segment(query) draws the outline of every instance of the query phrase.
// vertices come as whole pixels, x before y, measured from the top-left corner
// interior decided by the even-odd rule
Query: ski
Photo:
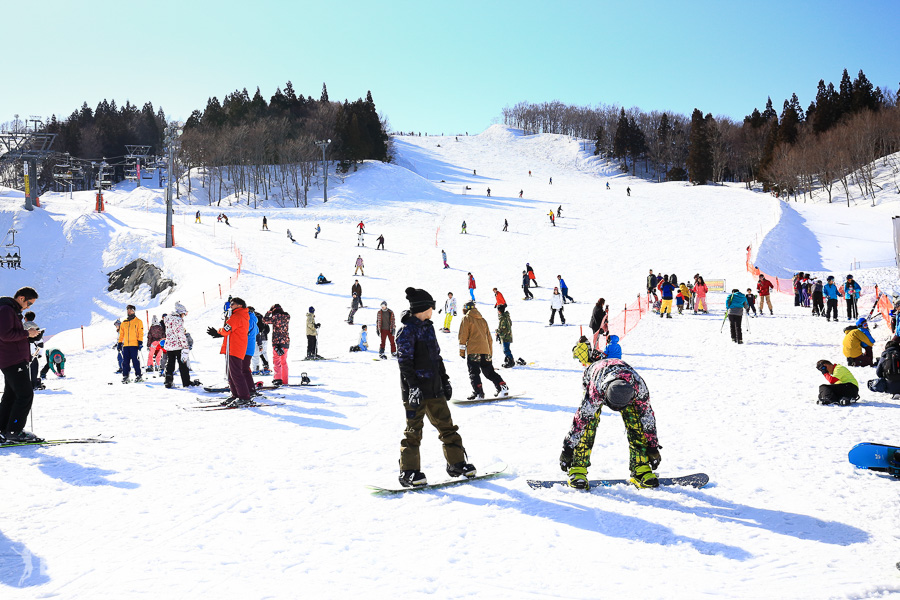
[[[311,383],[307,384],[292,384],[270,385],[257,385],[255,389],[262,390],[276,390],[285,387],[313,387],[324,386],[324,384],[318,383]]]
[[[45,446],[71,444],[104,443],[114,443],[113,439],[99,438],[74,438],[70,439],[56,439],[28,442],[7,442],[0,444],[0,448],[7,448],[25,446]]]
[[[480,480],[495,477],[503,473],[506,469],[506,465],[501,464],[499,465],[493,465],[486,471],[471,478],[459,477],[445,480],[416,487],[403,487],[398,484],[394,487],[384,487],[372,485],[365,486],[374,494],[379,495],[389,495],[402,493],[436,489]]]
[[[183,409],[189,411],[205,411],[226,410],[250,408],[278,406],[284,405],[286,403],[274,402],[252,402],[254,403],[239,406],[225,405],[222,402],[214,404],[202,404],[194,406],[184,406]]]
[[[679,486],[690,486],[698,489],[704,487],[709,481],[708,475],[701,473],[691,474],[691,475],[658,479],[660,487]],[[608,479],[604,480],[589,480],[590,488],[601,487],[610,487],[616,485],[634,485],[630,479]],[[527,484],[533,489],[551,488],[557,485],[569,487],[568,481],[555,481],[527,480]]]
[[[337,358],[336,357],[332,358],[326,357],[316,357],[312,358],[305,358],[300,360],[305,361],[326,361],[337,360]]]

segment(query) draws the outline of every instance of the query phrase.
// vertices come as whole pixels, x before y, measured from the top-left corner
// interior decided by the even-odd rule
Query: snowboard
[[[658,479],[660,487],[679,486],[690,486],[698,489],[704,487],[709,481],[708,475],[704,473],[697,473],[689,475],[676,477],[660,478]],[[629,479],[602,479],[600,480],[590,480],[590,487],[608,487],[616,485],[633,485]],[[568,481],[555,481],[527,480],[528,485],[533,489],[550,488],[556,485],[568,487]]]
[[[325,385],[320,383],[296,384],[269,385],[261,385],[262,382],[257,382],[256,389],[267,390],[276,390],[283,387],[313,387],[322,386]]]
[[[900,461],[900,452],[900,447],[874,443],[861,443],[854,446],[848,453],[848,459],[850,463],[859,468],[890,473],[900,478],[900,467],[896,467],[890,464],[890,459],[895,456],[895,460]]]
[[[524,391],[518,393],[510,394],[504,397],[498,397],[468,400],[469,399],[456,399],[450,401],[454,404],[478,404],[485,403],[508,400],[522,397],[527,393]]]
[[[499,465],[493,465],[484,472],[478,474],[474,477],[470,478],[462,477],[451,478],[423,486],[415,487],[404,487],[397,483],[391,487],[383,487],[371,485],[365,486],[374,494],[380,494],[385,495],[426,490],[436,489],[498,476],[505,471],[506,465],[501,464]]]

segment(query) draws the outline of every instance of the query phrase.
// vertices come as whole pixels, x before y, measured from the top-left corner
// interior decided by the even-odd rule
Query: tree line
[[[820,80],[816,96],[804,111],[796,94],[785,100],[779,116],[769,98],[762,113],[756,108],[739,123],[725,116],[714,117],[697,109],[689,116],[663,111],[648,112],[611,105],[588,107],[566,105],[558,101],[537,104],[523,103],[502,109],[504,123],[531,133],[553,133],[594,140],[595,154],[622,161],[623,170],[649,177],[662,181],[689,180],[694,183],[741,181],[750,186],[755,182],[779,194],[811,194],[815,188],[825,189],[831,201],[831,187],[838,181],[849,198],[853,187],[863,196],[874,195],[876,188],[872,175],[874,161],[882,158],[897,176],[897,162],[890,155],[900,150],[898,92],[874,87],[862,71],[853,81],[845,68],[838,86]]]

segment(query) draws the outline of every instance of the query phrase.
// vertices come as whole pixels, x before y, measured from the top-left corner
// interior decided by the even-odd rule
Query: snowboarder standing
[[[549,323],[552,327],[554,323],[555,316],[557,312],[559,313],[561,324],[565,326],[564,307],[564,303],[563,298],[557,287],[553,287],[553,294],[551,297],[551,315]]]
[[[287,384],[289,375],[288,362],[288,353],[290,345],[289,327],[290,315],[281,308],[280,304],[274,304],[266,313],[263,318],[263,322],[271,326],[273,354],[273,385]]]
[[[522,300],[528,300],[533,299],[533,295],[530,291],[530,279],[527,271],[522,271],[522,286],[525,296]]]
[[[354,276],[355,274],[356,276],[357,272],[361,272],[363,276],[365,276],[364,271],[364,262],[360,255],[359,254],[355,264]]]
[[[560,204],[558,208],[556,214],[557,218],[561,218],[561,216],[562,208]]]
[[[473,276],[470,271],[468,274],[468,288],[470,295],[473,305],[475,301],[474,295],[474,291],[476,288],[476,283]]]
[[[559,285],[563,299],[564,305],[567,298],[571,303],[575,303],[574,299],[568,295],[568,289],[569,289],[561,275],[557,275],[557,280],[558,278]]]
[[[195,223],[201,223],[201,215],[199,209],[195,214]]]
[[[467,228],[466,221],[463,221],[462,224],[461,228],[461,232],[462,234],[466,234],[467,232]]]
[[[529,263],[526,263],[526,270],[531,284],[535,287],[541,287],[537,284],[533,268]]]
[[[354,294],[358,297],[360,308],[364,307],[362,299],[362,290],[361,285],[357,278],[351,288],[351,299]]]
[[[293,243],[295,242],[295,239],[294,239],[290,230],[291,229],[287,229],[287,236],[289,240]]]
[[[488,186],[487,191],[487,197],[490,197],[491,195],[491,190]]]
[[[442,268],[446,269],[450,268],[448,263],[447,260],[447,256],[446,252],[442,249],[441,251],[442,259],[444,267]]]
[[[376,316],[376,327],[379,333],[380,339],[379,357],[386,358],[385,351],[385,339],[389,340],[392,357],[396,357],[397,352],[394,334],[396,328],[394,312],[388,308],[387,301],[382,301],[381,307]]]
[[[448,296],[443,309],[438,311],[440,315],[442,311],[445,313],[443,327],[441,331],[445,333],[450,333],[450,326],[452,319],[457,313],[457,306],[455,298],[453,296],[452,292],[448,292]]]
[[[377,249],[378,249],[384,250],[384,237],[381,233],[377,239],[378,244],[376,248]]]
[[[508,232],[508,223],[507,219],[504,219],[504,225],[502,231],[504,232]]]
[[[321,231],[321,228],[319,224],[318,223],[315,229],[314,239],[317,239],[318,236]]]
[[[771,316],[773,312],[770,296],[770,290],[774,288],[773,284],[765,278],[764,274],[760,274],[757,286],[757,291],[759,295],[759,315],[762,316],[764,311],[764,306],[767,302]],[[695,283],[694,292],[697,297],[697,302],[695,305],[695,314],[701,302],[705,305],[705,290],[703,296],[699,295],[697,286]],[[695,280],[698,278],[695,275]]]
[[[551,224],[555,227],[555,216],[552,210],[549,212],[549,216]]]
[[[353,319],[355,314],[358,310],[360,306],[359,296],[354,292],[352,295],[351,308],[350,312],[346,321],[347,323],[352,325],[354,323]]]
[[[127,317],[120,327],[118,342],[119,348],[123,355],[123,383],[129,383],[130,370],[133,364],[136,377],[134,382],[143,382],[138,354],[143,347],[143,322],[135,314],[135,305],[127,305]]]
[[[568,474],[569,485],[575,488],[587,490],[590,486],[587,473],[601,411],[603,405],[621,414],[625,425],[629,448],[629,464],[632,484],[639,488],[654,488],[659,486],[658,477],[653,471],[661,462],[655,416],[650,403],[649,391],[644,381],[633,368],[620,359],[605,359],[592,363],[584,372],[583,379],[584,395],[582,403],[575,416],[569,432],[565,438],[559,460],[560,468]]]
[[[358,247],[360,246],[365,247],[364,239],[364,235],[361,231],[359,234],[358,232],[358,244],[357,242]]]
[[[321,324],[315,322],[315,311],[314,307],[310,306],[306,318],[307,355],[306,360],[322,359],[322,358],[317,351],[317,331]]]
[[[427,478],[421,471],[420,448],[425,415],[438,431],[447,465],[447,473],[453,477],[475,477],[476,468],[466,461],[466,454],[458,428],[453,423],[447,402],[452,396],[452,388],[442,360],[433,325],[430,319],[435,306],[434,300],[427,291],[410,287],[405,290],[411,308],[401,315],[401,327],[397,335],[398,361],[401,378],[401,393],[406,416],[406,425],[400,451],[400,469],[399,482],[405,487],[419,487],[427,485]]]
[[[23,431],[32,406],[34,395],[29,369],[30,353],[29,342],[40,335],[40,329],[25,329],[21,320],[22,311],[32,306],[39,296],[32,287],[23,287],[16,291],[13,297],[0,297],[0,370],[3,374],[5,382],[5,389],[0,400],[0,442],[32,442],[41,440],[31,432]]]
[[[363,222],[361,221],[357,224],[359,234],[365,234],[365,227]]]
[[[630,187],[628,187],[626,188],[627,196],[631,197],[630,196]]]
[[[474,391],[467,399],[474,400],[484,399],[483,383],[480,376],[481,372],[495,385],[496,391],[495,397],[504,397],[508,395],[508,387],[500,375],[495,372],[492,363],[492,341],[489,326],[475,306],[474,301],[464,304],[463,315],[458,336],[460,357],[466,359],[470,382]]]
[[[510,368],[515,365],[515,360],[511,352],[510,346],[513,340],[512,331],[512,324],[510,315],[505,304],[496,306],[498,311],[499,323],[496,333],[497,341],[502,344],[505,360],[501,367]]]
[[[262,223],[262,230],[268,231],[269,229],[267,224],[267,220],[266,216],[263,216]]]
[[[495,296],[495,303],[494,308],[501,306],[506,306],[507,304],[503,295],[497,288],[492,288]]]

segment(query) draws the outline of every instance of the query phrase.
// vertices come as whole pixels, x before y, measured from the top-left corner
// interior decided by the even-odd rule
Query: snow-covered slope
[[[625,176],[563,136],[530,136],[496,126],[475,137],[397,137],[395,165],[366,164],[300,210],[178,205],[175,250],[162,249],[165,217],[159,191],[123,187],[108,194],[106,215],[92,214],[93,194],[47,195],[42,209],[26,215],[15,192],[0,194],[0,228],[17,227],[26,271],[0,271],[4,294],[29,283],[42,294],[34,309],[68,359],[66,380],[53,379],[35,401],[33,429],[46,437],[115,436],[115,444],[3,450],[6,487],[0,533],[0,586],[3,598],[197,598],[341,598],[358,591],[375,597],[502,598],[868,597],[897,592],[896,482],[849,466],[845,453],[856,442],[892,440],[895,403],[864,390],[858,407],[816,407],[818,358],[840,359],[841,325],[810,318],[787,297],[775,298],[776,315],[751,321],[742,347],[720,332],[724,296],[712,294],[710,315],[647,318],[622,342],[625,357],[647,380],[663,449],[662,475],[706,471],[712,482],[705,490],[530,490],[526,478],[562,478],[556,458],[581,396],[581,369],[570,353],[599,296],[617,311],[643,290],[647,271],[726,279],[729,289],[753,284],[743,268],[747,244],[754,244],[763,270],[836,270],[855,258],[829,248],[833,207],[788,208],[770,197],[732,187],[653,184]],[[504,292],[513,321],[513,353],[535,364],[501,372],[514,391],[527,391],[524,399],[451,409],[471,461],[480,467],[503,461],[510,466],[502,478],[388,499],[369,495],[363,485],[395,482],[403,416],[396,363],[347,352],[367,322],[371,347],[376,347],[375,310],[383,299],[400,315],[406,286],[424,287],[441,306],[449,291],[465,302],[467,271],[476,276],[478,306],[493,329],[498,323],[491,288]],[[278,302],[292,315],[291,380],[305,371],[323,387],[284,390],[284,407],[208,413],[185,412],[197,393],[163,389],[160,378],[125,388],[117,381],[112,323],[131,300],[143,316],[161,314],[179,300],[188,307],[195,373],[205,384],[222,381],[222,361],[205,328],[222,322],[218,285],[263,311]],[[107,291],[105,274],[140,255],[157,264],[178,284],[173,293],[151,300],[144,291],[132,299]],[[626,477],[628,453],[621,419],[605,413],[599,427],[590,476]],[[890,234],[878,212],[845,208],[859,239],[852,242],[881,260],[891,257]],[[470,393],[465,366],[455,350],[459,318],[439,337],[456,397]],[[561,274],[578,303],[565,308],[568,326],[548,328],[550,288]],[[304,315],[312,305],[321,324],[319,352],[334,361],[304,363]],[[442,478],[444,465],[435,431],[425,425],[422,468],[433,481]],[[352,326],[345,324],[356,256],[365,261],[364,304]],[[521,301],[521,272],[528,261],[537,273],[536,301]],[[357,247],[356,223],[366,223],[366,248]],[[243,256],[242,272],[230,290],[237,265],[235,246]],[[551,227],[547,212],[561,206],[563,216]],[[387,239],[384,252],[373,249],[379,233]],[[320,271],[335,283],[313,285]],[[446,250],[451,269],[442,269],[440,249]],[[224,209],[232,225],[214,222]],[[853,369],[861,383],[872,370]],[[264,213],[271,231],[260,231]]]

